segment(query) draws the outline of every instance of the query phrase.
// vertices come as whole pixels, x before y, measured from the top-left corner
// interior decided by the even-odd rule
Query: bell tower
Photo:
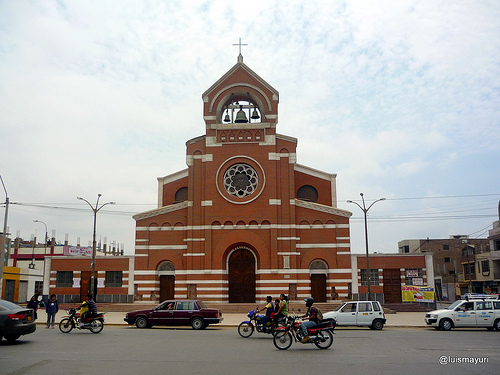
[[[278,111],[279,93],[244,63],[241,52],[234,66],[202,95],[204,106],[204,119],[206,126],[206,146],[210,147],[224,143],[243,142],[254,142],[262,144],[274,144],[276,135],[276,125],[278,121]]]

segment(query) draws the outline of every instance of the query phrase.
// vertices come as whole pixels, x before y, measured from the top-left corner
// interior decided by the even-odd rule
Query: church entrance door
[[[173,275],[161,275],[160,278],[160,302],[171,299],[174,299],[174,294],[175,276]]]
[[[324,274],[311,274],[311,294],[315,301],[318,302],[326,302],[326,275]]]
[[[232,253],[229,260],[228,284],[229,290],[229,303],[254,303],[255,301],[256,282],[255,271],[255,260],[253,255],[249,250],[243,249],[238,249]]]

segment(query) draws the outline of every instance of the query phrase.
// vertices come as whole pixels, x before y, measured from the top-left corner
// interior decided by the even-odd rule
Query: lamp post
[[[92,209],[94,218],[93,223],[93,236],[92,257],[92,261],[91,268],[92,272],[91,274],[90,293],[96,294],[95,281],[95,268],[96,246],[96,221],[97,213],[105,206],[109,204],[115,204],[115,202],[107,202],[99,206],[99,200],[102,194],[98,194],[97,200],[95,206],[94,206],[87,200],[81,197],[77,197],[77,199],[85,201],[90,207]],[[94,294],[94,299],[96,296]]]
[[[45,259],[46,255],[47,245],[48,232],[46,223],[42,221],[38,220],[33,220],[33,222],[38,223],[42,223],[45,227],[45,238],[44,253],[43,262],[42,281],[42,295],[44,294],[45,280]]]
[[[346,202],[355,204],[363,211],[364,215],[365,238],[366,254],[367,281],[368,291],[368,300],[371,300],[371,283],[369,259],[368,235],[367,226],[367,214],[370,208],[377,202],[382,201],[387,199],[385,198],[381,198],[373,202],[366,208],[364,197],[363,193],[360,193],[361,199],[362,197],[363,206],[356,202],[351,200],[349,200]]]

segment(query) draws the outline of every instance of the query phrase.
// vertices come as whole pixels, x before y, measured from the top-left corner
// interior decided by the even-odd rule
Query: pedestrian
[[[30,308],[34,310],[34,315],[35,321],[37,318],[37,312],[40,301],[38,300],[39,294],[35,293],[31,298],[29,302],[28,300],[27,308]]]
[[[55,316],[59,309],[58,308],[58,302],[55,294],[50,295],[50,299],[46,305],[47,322],[46,327],[47,328],[52,328],[53,330],[55,323]]]

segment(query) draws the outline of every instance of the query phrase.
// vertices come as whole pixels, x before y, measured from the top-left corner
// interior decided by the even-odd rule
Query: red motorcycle
[[[61,332],[65,333],[69,333],[73,328],[83,329],[87,329],[94,333],[99,333],[103,330],[104,324],[104,313],[99,313],[95,316],[92,316],[88,318],[81,319],[80,314],[75,308],[71,308],[68,312],[68,316],[63,317],[59,324],[59,328]],[[84,325],[80,325],[81,322]]]
[[[326,319],[317,325],[308,329],[309,340],[305,342],[301,342],[304,338],[301,325],[302,325],[302,321],[296,321],[300,318],[293,313],[293,316],[288,316],[285,326],[276,328],[273,340],[275,347],[281,350],[286,350],[292,345],[293,341],[303,343],[303,344],[312,343],[321,349],[328,349],[333,343],[333,337],[335,325],[335,319]]]

